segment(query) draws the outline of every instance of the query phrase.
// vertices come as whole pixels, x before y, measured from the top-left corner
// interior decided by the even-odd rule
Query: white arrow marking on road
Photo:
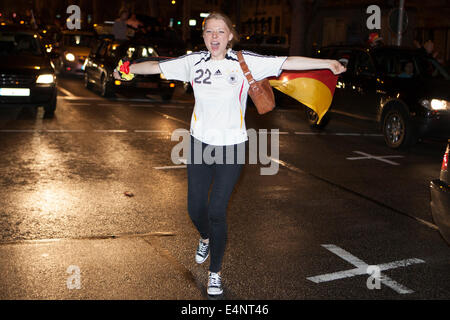
[[[356,268],[312,277],[308,277],[307,280],[317,283],[325,282],[362,275],[367,275],[367,272],[369,265],[355,256],[341,248],[332,244],[321,245],[323,247],[355,266]],[[403,267],[415,264],[424,263],[426,261],[416,258],[412,258],[378,265],[374,265],[382,271]],[[380,274],[380,282],[389,287],[400,294],[406,294],[414,292],[385,275]]]
[[[388,158],[403,158],[403,156],[396,155],[382,156],[377,156],[371,155],[367,153],[359,151],[353,151],[353,152],[364,156],[362,157],[348,157],[345,159],[350,160],[356,160],[371,159],[380,161],[393,165],[399,165],[398,163],[388,160],[385,159]]]

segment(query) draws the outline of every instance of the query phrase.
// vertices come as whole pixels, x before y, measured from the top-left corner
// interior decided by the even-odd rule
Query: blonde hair
[[[239,35],[235,28],[234,27],[232,22],[230,18],[226,15],[222,13],[218,12],[212,12],[205,18],[202,24],[202,30],[204,31],[207,21],[211,19],[222,20],[226,25],[230,31],[233,35],[233,36],[232,40],[228,42],[227,47],[228,48],[232,48],[235,43],[239,42]]]

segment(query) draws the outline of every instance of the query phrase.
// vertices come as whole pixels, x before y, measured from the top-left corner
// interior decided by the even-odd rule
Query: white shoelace
[[[221,286],[221,276],[217,273],[213,273],[211,272],[209,276],[209,287],[216,287],[220,288]]]
[[[204,257],[206,255],[208,248],[209,244],[207,243],[203,243],[205,242],[200,241],[199,254]]]

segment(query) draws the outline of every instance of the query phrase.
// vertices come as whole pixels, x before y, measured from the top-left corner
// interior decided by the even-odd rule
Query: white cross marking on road
[[[353,277],[359,275],[368,274],[368,267],[370,266],[363,261],[341,248],[332,244],[326,244],[321,246],[323,247],[355,266],[357,268],[311,277],[306,279],[316,283],[326,282],[346,278]],[[413,258],[377,265],[376,266],[381,271],[398,268],[420,263],[425,263],[425,261],[417,258]],[[380,273],[380,282],[389,287],[400,294],[407,294],[415,292],[398,283],[387,276]]]
[[[345,159],[350,160],[354,160],[371,159],[380,161],[393,165],[399,165],[398,163],[388,160],[385,159],[388,158],[403,158],[403,156],[397,155],[381,156],[377,156],[371,155],[367,153],[359,151],[353,151],[353,152],[364,156],[362,157],[349,157]]]

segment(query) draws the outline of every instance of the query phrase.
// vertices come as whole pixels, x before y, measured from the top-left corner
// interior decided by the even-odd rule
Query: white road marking
[[[101,132],[116,133],[125,133],[129,131],[127,130],[92,130],[95,132]]]
[[[306,278],[315,283],[319,283],[332,281],[367,274],[367,272],[369,265],[360,259],[341,248],[332,244],[323,245],[321,246],[353,265],[357,268],[311,277]],[[417,258],[412,258],[378,265],[374,265],[382,271],[409,266],[415,264],[425,263],[425,261]],[[380,273],[380,282],[389,287],[400,294],[405,294],[412,293],[415,292],[398,283],[387,276]]]
[[[59,129],[50,129],[46,130],[40,130],[42,131],[49,132],[64,133],[81,132],[86,132],[86,130],[75,130]]]
[[[78,97],[68,90],[61,87],[58,87],[58,91],[59,90],[67,96],[73,98],[78,98]]]
[[[134,130],[134,132],[139,133],[165,133],[169,134],[170,132],[166,130]]]
[[[154,167],[154,169],[161,170],[179,169],[187,168],[187,159],[179,158],[181,159],[177,159],[184,165],[165,166],[158,167]]]
[[[93,104],[85,103],[67,103],[67,105],[72,106],[87,105],[85,106],[90,105],[91,105]]]
[[[275,134],[284,135],[289,135],[289,132],[280,131],[276,132],[278,131],[270,131],[266,129],[266,131],[262,131],[260,130],[259,129],[258,134],[273,134],[277,135]]]
[[[341,111],[335,110],[330,109],[330,112],[344,115],[350,117],[354,118],[368,121],[372,121],[372,119],[368,117],[361,116],[350,113],[345,112]]]
[[[298,131],[294,132],[294,134],[299,135],[326,135],[326,133],[318,132],[296,132]]]
[[[165,170],[176,169],[180,169],[187,168],[187,165],[176,165],[174,166],[166,166],[158,167],[154,167],[154,169],[159,170]]]
[[[294,134],[297,135],[325,135],[344,136],[362,136],[377,137],[384,136],[381,134],[361,133],[338,133],[318,132],[303,132],[295,131]]]
[[[358,133],[334,133],[331,135],[342,136],[361,136],[364,134]]]
[[[82,100],[88,100],[101,101],[105,101],[105,99],[97,97],[87,97],[69,96],[58,96],[58,98],[65,100],[73,101]]]
[[[398,165],[400,164],[389,160],[386,160],[386,158],[403,158],[403,156],[397,155],[381,156],[377,156],[371,155],[367,153],[359,151],[354,151],[353,152],[364,156],[362,157],[347,157],[346,159],[351,161],[355,160],[359,160],[370,159],[376,160],[387,163],[393,165]]]

